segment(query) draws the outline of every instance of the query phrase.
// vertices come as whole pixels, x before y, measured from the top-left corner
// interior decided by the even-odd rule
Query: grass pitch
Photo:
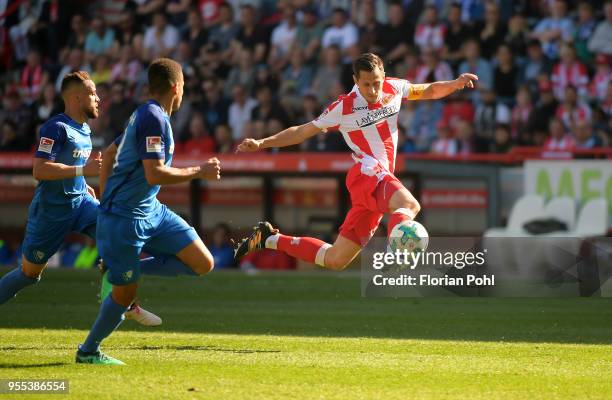
[[[350,274],[318,273],[266,273],[250,277],[237,272],[217,272],[200,279],[143,279],[140,294],[143,305],[161,316],[165,323],[159,328],[142,328],[128,320],[102,345],[105,352],[128,363],[126,367],[75,365],[73,359],[77,344],[83,340],[98,311],[96,272],[49,270],[37,287],[27,289],[12,301],[0,307],[0,378],[37,379],[70,379],[70,398],[243,399],[542,399],[612,399],[612,299],[495,299],[489,298],[361,299],[358,276]],[[41,398],[41,395],[19,395],[12,398]]]

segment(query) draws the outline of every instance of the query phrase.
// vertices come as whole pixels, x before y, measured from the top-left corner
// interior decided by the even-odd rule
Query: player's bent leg
[[[133,303],[136,298],[137,287],[137,283],[131,283],[131,284],[119,286],[117,285],[113,285],[112,292],[111,296],[116,303],[121,305],[125,307],[129,307]]]
[[[177,253],[176,256],[179,260],[185,264],[194,272],[198,275],[204,275],[212,271],[214,267],[214,258],[201,239],[198,238]]]
[[[407,220],[414,220],[420,209],[420,205],[408,189],[407,189],[400,184],[395,186],[397,188],[390,197],[388,204],[390,215],[388,226],[388,237],[396,225]]]
[[[350,264],[361,251],[363,249],[358,244],[340,234],[337,239],[331,247],[327,248],[324,257],[324,267],[333,270],[343,270]]]
[[[3,276],[0,280],[0,305],[15,297],[17,293],[26,287],[38,283],[40,279],[40,276],[46,265],[47,264],[34,264],[30,262],[22,255],[22,264]]]

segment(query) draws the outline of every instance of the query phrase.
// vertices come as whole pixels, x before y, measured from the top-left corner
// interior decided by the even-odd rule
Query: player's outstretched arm
[[[428,84],[418,84],[412,85],[412,92],[408,99],[413,100],[440,99],[452,94],[456,91],[466,88],[474,88],[474,82],[478,80],[478,78],[475,74],[465,73],[460,75],[457,79],[450,81],[440,81]]]
[[[260,140],[249,138],[243,140],[237,147],[237,151],[242,152],[250,152],[262,149],[269,148],[286,147],[302,143],[302,142],[322,131],[311,122],[298,126],[293,126],[282,131],[272,136]]]
[[[52,161],[45,158],[35,157],[33,164],[33,177],[37,180],[58,180],[70,178],[77,176],[99,176],[102,163],[101,153],[97,151],[90,156],[85,166],[80,167],[72,166]]]
[[[220,161],[216,158],[212,158],[200,166],[184,168],[178,168],[166,166],[163,160],[159,159],[146,159],[142,160],[146,180],[151,185],[161,185],[181,183],[198,178],[209,180],[216,180],[220,179]]]

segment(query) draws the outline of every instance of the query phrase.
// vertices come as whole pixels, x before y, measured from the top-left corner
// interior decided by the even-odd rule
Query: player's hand
[[[91,155],[86,164],[83,168],[83,176],[99,176],[102,164],[102,155],[100,151],[96,151]]]
[[[203,179],[212,180],[220,180],[220,161],[216,157],[210,159],[204,164],[200,166],[199,177]]]
[[[469,73],[463,73],[454,81],[458,84],[458,89],[470,88],[474,88],[474,82],[479,80],[478,79],[477,75]]]
[[[87,185],[87,191],[91,197],[92,196],[95,199],[97,199],[96,193],[92,186]]]
[[[239,144],[237,148],[237,152],[251,152],[259,150],[261,146],[262,141],[250,138],[246,138]]]

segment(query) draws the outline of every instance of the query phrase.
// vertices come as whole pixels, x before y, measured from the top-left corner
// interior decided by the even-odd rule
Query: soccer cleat
[[[278,229],[273,228],[269,222],[259,222],[257,226],[254,227],[253,232],[249,237],[242,239],[235,249],[235,259],[239,260],[248,253],[253,251],[257,251],[265,248],[265,242],[269,236],[279,233]]]
[[[112,357],[106,355],[100,351],[93,353],[88,353],[78,350],[75,359],[76,363],[86,364],[107,365],[126,365],[125,363],[119,360]]]
[[[137,303],[133,303],[130,307],[129,310],[124,313],[125,318],[128,319],[133,320],[144,326],[158,326],[162,324],[162,319],[156,315],[140,307]]]

